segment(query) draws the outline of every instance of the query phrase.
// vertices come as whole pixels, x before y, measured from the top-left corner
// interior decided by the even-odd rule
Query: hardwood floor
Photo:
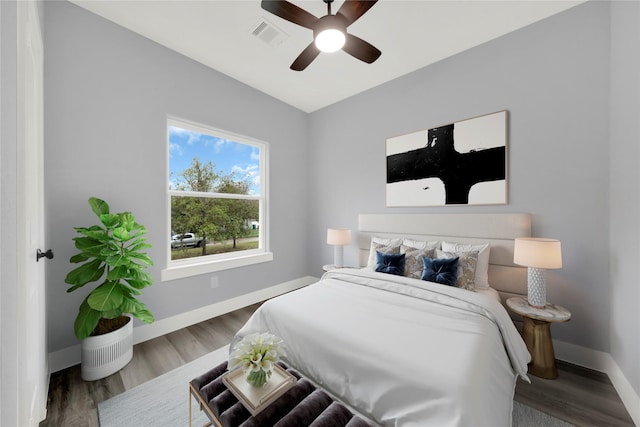
[[[553,380],[546,380],[534,376],[530,376],[532,383],[528,384],[519,379],[516,389],[515,400],[577,426],[634,426],[633,421],[623,404],[611,382],[606,374],[560,361],[557,361],[559,377]]]
[[[202,356],[228,343],[259,305],[252,306],[218,317],[136,345],[132,361],[118,373],[104,379],[88,383],[81,379],[79,364],[51,375],[47,410],[47,419],[40,423],[40,427],[89,427],[98,426],[97,404]],[[548,380],[532,377],[532,385],[519,380],[517,385],[515,399],[520,402],[578,426],[634,426],[632,421],[611,383],[606,375],[559,361],[559,379]]]

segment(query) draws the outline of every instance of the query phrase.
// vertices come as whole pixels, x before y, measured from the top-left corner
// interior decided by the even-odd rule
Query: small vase
[[[267,382],[271,373],[262,369],[250,372],[246,377],[246,381],[252,386],[256,387],[260,387],[264,386]]]

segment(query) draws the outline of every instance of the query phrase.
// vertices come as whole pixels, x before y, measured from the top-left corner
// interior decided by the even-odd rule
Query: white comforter
[[[527,380],[526,371],[530,357],[525,345],[503,307],[488,297],[464,290],[404,277],[353,269],[343,269],[325,274],[319,282],[268,301],[260,307],[238,333],[234,341],[249,333],[268,331],[279,336],[285,341],[288,353],[287,362],[356,410],[385,426],[510,426],[515,384],[518,374]]]

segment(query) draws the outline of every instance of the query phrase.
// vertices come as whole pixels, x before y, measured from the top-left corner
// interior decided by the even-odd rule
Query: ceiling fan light
[[[329,28],[322,31],[316,36],[315,41],[316,46],[320,51],[329,53],[337,51],[343,47],[346,39],[345,35],[342,31],[333,28]]]

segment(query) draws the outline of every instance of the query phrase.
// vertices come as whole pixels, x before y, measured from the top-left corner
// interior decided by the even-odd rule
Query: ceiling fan
[[[322,52],[333,52],[341,49],[356,58],[368,63],[372,63],[381,55],[381,51],[369,43],[347,32],[347,27],[356,21],[375,4],[378,0],[346,0],[335,15],[331,15],[331,4],[334,0],[323,0],[327,5],[327,15],[319,18],[299,7],[285,0],[262,0],[261,7],[267,11],[283,19],[312,30],[314,35],[314,41],[306,47],[290,66],[291,70],[302,71]]]

